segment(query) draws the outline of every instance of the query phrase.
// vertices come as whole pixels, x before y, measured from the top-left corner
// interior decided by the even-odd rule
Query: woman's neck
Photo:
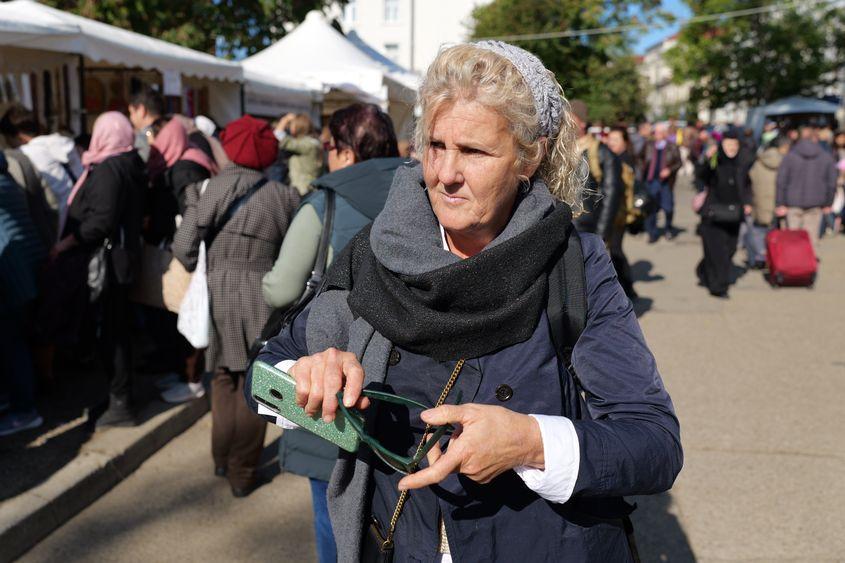
[[[495,237],[463,236],[459,234],[454,234],[446,230],[445,235],[449,251],[462,259],[468,258],[481,252]]]

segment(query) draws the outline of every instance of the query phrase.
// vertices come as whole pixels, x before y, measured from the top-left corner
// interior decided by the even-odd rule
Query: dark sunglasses
[[[367,433],[364,428],[365,423],[363,414],[355,408],[351,409],[344,406],[342,391],[337,394],[338,400],[338,407],[343,413],[350,425],[357,434],[362,442],[368,445],[375,454],[387,465],[398,472],[406,475],[414,472],[427,454],[442,437],[452,435],[454,428],[451,424],[429,427],[430,436],[417,450],[413,456],[404,456],[396,453],[383,446],[378,440]],[[384,392],[372,390],[363,390],[362,395],[373,400],[409,407],[415,407],[426,410],[432,407],[407,398]],[[460,404],[462,397],[462,392],[458,390],[455,404]]]

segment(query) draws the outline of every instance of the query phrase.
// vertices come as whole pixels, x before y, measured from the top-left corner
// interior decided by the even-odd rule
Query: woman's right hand
[[[369,405],[369,399],[361,396],[365,372],[354,354],[334,348],[330,348],[322,352],[300,358],[288,371],[296,380],[296,402],[311,416],[321,412],[324,422],[333,422],[338,406],[337,393],[343,389],[343,404],[348,408],[366,409]]]

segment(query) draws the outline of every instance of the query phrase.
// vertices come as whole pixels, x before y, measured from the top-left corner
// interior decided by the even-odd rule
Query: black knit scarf
[[[362,317],[381,334],[396,345],[439,361],[479,357],[526,340],[532,335],[547,301],[547,276],[565,249],[571,228],[572,210],[565,204],[554,205],[545,186],[540,183],[534,187],[549,201],[548,208],[538,220],[513,236],[486,248],[477,255],[419,274],[400,274],[390,270],[376,256],[371,245],[379,225],[378,219],[371,235],[368,230],[359,234],[333,264],[327,281],[330,287],[349,290],[348,304],[353,314]],[[430,225],[425,227],[426,236],[414,232],[414,227],[402,226],[408,231],[401,236],[405,246],[393,244],[394,251],[407,253],[401,260],[423,260],[427,249],[422,251],[420,240],[430,240]],[[419,213],[434,216],[426,197],[412,203]],[[407,192],[401,205],[408,206]],[[391,213],[389,201],[383,213]]]

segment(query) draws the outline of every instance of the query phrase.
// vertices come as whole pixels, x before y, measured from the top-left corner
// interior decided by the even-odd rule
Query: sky
[[[680,26],[677,23],[670,26],[643,32],[638,36],[638,40],[634,48],[635,53],[640,54],[644,53],[648,48],[677,32]],[[690,17],[691,13],[689,9],[682,0],[663,0],[663,9],[675,15],[677,19],[681,20]]]

